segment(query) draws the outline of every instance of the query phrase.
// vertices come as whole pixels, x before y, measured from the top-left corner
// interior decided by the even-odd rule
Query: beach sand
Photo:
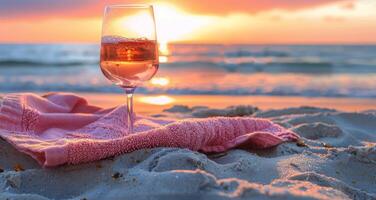
[[[136,110],[140,113],[158,116],[171,116],[179,118],[194,117],[249,115],[271,119],[275,122],[296,132],[303,138],[298,143],[285,143],[269,150],[248,150],[236,149],[223,153],[207,155],[185,149],[169,148],[146,149],[91,163],[73,166],[64,166],[52,169],[41,169],[33,159],[17,151],[5,141],[0,140],[0,199],[135,199],[251,199],[376,199],[376,118],[375,101],[364,99],[356,99],[273,97],[237,97],[211,96],[170,96],[151,101],[141,100],[146,96],[136,95]],[[108,107],[120,104],[124,99],[123,95],[109,95],[83,94],[93,103]],[[226,108],[231,105],[251,105]],[[299,107],[307,104],[312,107]],[[326,107],[331,109],[320,108],[316,107]]]

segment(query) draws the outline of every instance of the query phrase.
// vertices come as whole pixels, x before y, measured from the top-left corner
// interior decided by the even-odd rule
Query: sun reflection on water
[[[159,62],[162,63],[167,63],[168,61],[169,50],[167,41],[160,41],[159,44]]]
[[[159,50],[160,54],[165,56],[168,55],[169,55],[168,43],[165,41],[160,41],[159,44]]]
[[[156,77],[152,79],[151,79],[150,83],[155,86],[165,86],[169,84],[170,82],[170,80],[168,78],[164,77]]]
[[[155,105],[165,105],[173,103],[175,100],[174,98],[164,95],[160,95],[158,96],[153,96],[139,97],[139,101],[143,103]]]
[[[159,56],[159,62],[162,63],[167,63],[168,61],[168,57],[166,56]]]

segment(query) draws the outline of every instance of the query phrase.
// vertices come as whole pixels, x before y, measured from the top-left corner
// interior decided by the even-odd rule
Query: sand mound
[[[221,111],[214,111],[208,108],[172,108],[174,114],[186,117],[197,116],[198,109],[201,116],[224,115],[234,115],[237,111],[242,115],[251,115],[269,118],[297,132],[303,139],[298,143],[285,143],[274,148],[266,150],[249,151],[237,149],[224,153],[207,155],[185,149],[161,148],[141,150],[97,162],[74,166],[64,166],[54,169],[41,169],[34,160],[16,151],[4,141],[0,139],[0,167],[4,170],[0,174],[0,199],[128,199],[132,198],[143,199],[229,199],[233,198],[246,199],[250,198],[267,199],[376,199],[376,116],[375,112],[345,113],[334,110],[308,107],[268,111],[257,111],[243,106],[236,111],[236,107],[227,108]]]

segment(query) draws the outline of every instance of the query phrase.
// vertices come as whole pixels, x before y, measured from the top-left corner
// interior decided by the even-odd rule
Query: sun
[[[120,18],[115,22],[116,24],[115,28],[116,27],[121,27],[119,28],[120,30],[118,31],[122,31],[124,35],[137,37],[154,38],[155,36],[155,32],[153,28],[154,27],[152,15],[151,17],[148,12],[141,11],[135,15]]]
[[[171,42],[183,41],[191,39],[197,30],[204,27],[210,23],[210,19],[202,16],[198,16],[187,13],[181,10],[176,7],[169,4],[164,3],[154,4],[155,11],[155,15],[157,30],[157,35],[159,43],[165,45]]]
[[[210,17],[200,16],[187,13],[176,7],[169,4],[163,3],[158,3],[153,5],[154,7],[155,18],[157,33],[157,39],[159,44],[160,58],[160,62],[167,62],[169,53],[168,44],[172,42],[185,41],[194,40],[195,36],[199,31],[198,30],[202,29],[209,24],[212,20]],[[141,12],[134,15],[125,17],[118,20],[116,27],[125,27],[121,31],[127,35],[135,35],[144,37],[148,38],[153,37],[154,31],[150,28],[152,21],[148,13]]]
[[[200,29],[205,29],[213,20],[210,16],[194,15],[186,12],[172,5],[164,3],[157,3],[153,5],[154,7],[154,13],[156,25],[156,33],[158,42],[160,45],[161,56],[169,54],[167,46],[170,42],[187,41],[192,41],[197,37]],[[147,12],[140,12],[133,15],[122,17],[115,21],[112,27],[113,30],[121,35],[126,35],[130,37],[139,37],[154,38],[153,19]]]

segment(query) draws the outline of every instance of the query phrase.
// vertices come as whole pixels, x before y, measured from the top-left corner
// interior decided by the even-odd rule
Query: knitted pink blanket
[[[122,106],[117,108],[105,109],[88,104],[84,98],[69,93],[51,93],[41,97],[30,93],[6,95],[0,108],[0,136],[20,151],[29,155],[35,159],[44,167],[48,167],[66,164],[77,164],[101,159],[111,156],[144,148],[163,147],[177,147],[208,152],[221,152],[240,145],[252,148],[268,148],[279,144],[284,141],[295,140],[299,137],[292,132],[268,120],[246,117],[219,117],[215,118],[175,120],[137,116],[133,134],[128,134],[125,116],[126,109]]]

